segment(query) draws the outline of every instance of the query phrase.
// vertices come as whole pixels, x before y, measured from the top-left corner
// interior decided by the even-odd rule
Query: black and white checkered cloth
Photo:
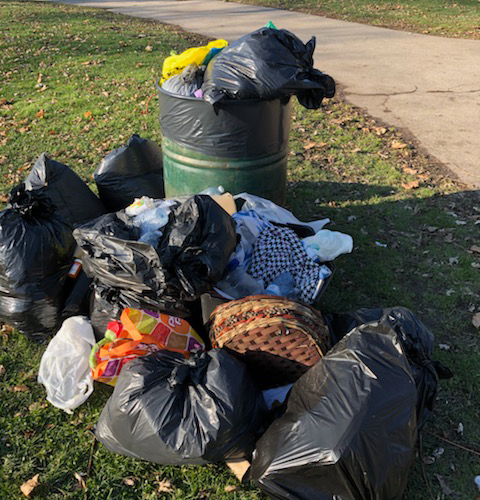
[[[312,303],[319,283],[325,276],[323,266],[316,263],[309,257],[301,241],[294,231],[286,228],[273,227],[264,229],[256,240],[248,273],[256,279],[262,279],[266,287],[280,275],[285,272],[290,272],[293,277],[299,293],[298,298],[307,303]]]

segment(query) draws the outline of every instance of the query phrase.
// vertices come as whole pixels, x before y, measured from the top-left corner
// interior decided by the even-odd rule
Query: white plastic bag
[[[353,240],[351,236],[337,231],[325,230],[321,230],[313,236],[306,237],[302,240],[307,249],[307,252],[312,258],[317,257],[320,262],[326,262],[334,260],[337,257],[342,254],[351,253],[353,249]]]
[[[94,333],[89,320],[85,317],[77,316],[66,319],[61,328],[50,342],[42,357],[37,381],[45,386],[47,393],[47,400],[55,406],[69,413],[87,400],[93,390],[93,382],[89,362],[89,357],[95,341]]]
[[[298,219],[289,211],[284,208],[277,205],[269,200],[245,192],[234,196],[234,200],[241,199],[246,200],[241,209],[243,211],[253,210],[258,214],[270,221],[285,224],[290,224],[288,223],[299,225],[310,226],[316,233],[331,221],[328,218],[309,222],[303,222]]]

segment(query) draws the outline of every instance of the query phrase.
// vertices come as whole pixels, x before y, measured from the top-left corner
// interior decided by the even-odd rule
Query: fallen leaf
[[[86,489],[87,486],[86,485],[84,478],[78,472],[74,472],[74,476],[78,483],[78,488],[82,489]]]
[[[470,247],[470,251],[474,253],[480,253],[480,246],[474,245]]]
[[[84,113],[84,117],[87,119],[91,119],[91,118],[93,114],[91,111],[88,111]]]
[[[456,492],[450,488],[442,476],[438,474],[434,474],[438,481],[443,492],[446,496],[449,496],[453,494],[456,494]]]
[[[470,265],[474,268],[480,269],[480,264],[479,262],[475,262]]]
[[[150,45],[148,45],[145,47],[145,51],[150,52],[153,50],[152,46]]]
[[[12,388],[13,392],[28,392],[29,390],[29,388],[27,386],[23,385],[17,385]]]
[[[122,481],[125,485],[130,486],[134,486],[135,482],[136,481],[132,478],[123,478]]]
[[[373,129],[377,135],[384,135],[387,131],[388,130],[384,127],[374,127],[374,129]]]
[[[448,296],[454,295],[452,294],[455,293],[455,290],[453,289],[449,289],[447,290],[446,290],[445,294]]]
[[[454,238],[453,239],[453,234],[451,233],[449,233],[445,236],[444,241],[448,243],[453,242]]]
[[[317,143],[315,141],[311,141],[309,142],[304,145],[304,149],[309,150],[315,147]]]
[[[463,434],[464,430],[464,426],[463,423],[459,423],[457,428],[456,431],[459,434]]]
[[[391,147],[394,149],[403,149],[407,147],[407,144],[406,144],[402,142],[397,140],[393,140],[391,144]]]
[[[449,260],[449,265],[458,265],[459,261],[458,257],[450,257]]]
[[[38,118],[43,119],[45,115],[45,111],[42,109],[40,109],[36,114],[36,115]]]
[[[434,226],[427,226],[427,231],[432,233],[438,230],[438,228]]]
[[[475,328],[480,329],[480,313],[476,313],[472,318],[472,323]]]
[[[0,378],[4,376],[3,375],[6,373],[6,370],[4,365],[0,365]]]
[[[5,203],[7,203],[9,199],[9,196],[7,194],[4,194],[0,195],[0,202]]]
[[[233,485],[226,485],[224,489],[225,492],[233,492],[237,490],[238,488],[237,486]]]
[[[37,474],[20,486],[21,492],[29,499],[30,495],[34,489],[38,486],[39,482],[39,474]]]
[[[437,346],[442,350],[444,350],[448,351],[452,348],[451,347],[449,344],[445,344],[441,343]]]
[[[435,463],[435,458],[432,456],[425,456],[427,457],[423,457],[422,462],[427,465],[431,465],[431,464]]]
[[[172,486],[171,482],[168,480],[161,480],[158,484],[158,490],[156,490],[160,493],[165,492],[174,492],[175,490]]]
[[[45,408],[48,406],[46,403],[42,402],[35,402],[31,404],[30,404],[28,408],[30,412]]]
[[[420,182],[419,180],[415,180],[407,183],[402,183],[402,187],[407,190],[414,189],[419,187]]]
[[[413,175],[419,174],[418,173],[418,171],[412,168],[406,167],[404,167],[403,170],[406,174]]]
[[[43,74],[41,73],[39,73],[37,77],[37,84],[41,84],[43,79]]]

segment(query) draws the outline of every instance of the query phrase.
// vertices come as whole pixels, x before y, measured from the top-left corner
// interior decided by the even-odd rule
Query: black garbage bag
[[[11,191],[9,200],[12,207],[0,212],[0,319],[16,328],[32,340],[43,341],[60,326],[60,316],[65,298],[65,284],[73,259],[75,244],[72,234],[72,227],[62,218],[57,215],[50,198],[50,193],[47,189],[26,190],[23,184]]]
[[[331,332],[336,342],[355,328],[361,331],[369,330],[373,328],[387,332],[395,332],[399,338],[410,365],[416,383],[418,396],[417,401],[417,419],[419,429],[423,426],[432,411],[437,392],[438,380],[452,377],[451,371],[440,363],[431,359],[433,349],[434,337],[428,328],[409,310],[403,307],[394,307],[383,309],[361,309],[354,312],[338,313],[327,316],[326,320],[330,327]]]
[[[335,93],[335,82],[331,77],[313,68],[313,57],[316,41],[314,36],[306,45],[293,34],[286,30],[280,30],[264,27],[239,39],[223,49],[207,66],[202,87],[204,99],[213,105],[224,98],[247,99],[264,99],[287,98],[292,95],[296,95],[300,103],[308,109],[318,109],[324,97],[333,97]]]
[[[89,312],[88,316],[89,316],[96,340],[99,341],[103,339],[109,322],[120,320],[120,318],[123,308],[115,304],[110,296],[109,298],[109,289],[105,289],[97,286],[95,286],[90,296]]]
[[[271,498],[295,500],[401,500],[414,454],[417,437],[416,405],[417,392],[408,361],[402,350],[396,334],[381,327],[373,327],[362,331],[354,330],[343,339],[322,359],[295,383],[289,395],[285,413],[270,426],[257,443],[253,456],[250,475]]]
[[[208,195],[197,195],[190,198],[171,212],[168,223],[164,228],[164,234],[160,242],[158,251],[162,265],[173,275],[177,278],[179,283],[189,296],[197,298],[203,293],[211,289],[211,285],[219,281],[224,273],[230,256],[237,243],[237,238],[234,219]]]
[[[62,321],[70,317],[77,316],[89,316],[90,299],[92,279],[87,276],[85,272],[82,269],[75,278],[68,276],[65,287],[67,295],[61,315],[62,317]]]
[[[195,300],[221,278],[236,243],[235,222],[210,196],[197,195],[178,205],[170,214],[168,224],[162,228],[163,235],[157,248],[139,241],[139,229],[133,225],[130,218],[122,211],[105,215],[74,230],[74,238],[85,253],[83,260],[85,273],[95,280],[95,287],[108,290],[109,301],[118,306],[160,310],[171,315],[185,318],[190,315],[188,303]]]
[[[144,196],[156,199],[164,198],[163,166],[162,153],[160,148],[154,141],[142,138],[134,133],[126,145],[112,151],[104,158],[94,174],[94,178],[98,188],[100,198],[110,212],[117,211],[127,207],[137,198]]]
[[[256,390],[243,364],[221,349],[215,349],[210,351],[194,354],[187,360],[180,354],[165,350],[146,357],[135,359],[124,365],[113,393],[103,409],[95,431],[97,439],[111,451],[164,465],[197,464],[223,461],[227,459],[244,457],[252,451],[257,433],[261,426],[265,410],[262,395]]]
[[[117,307],[130,307],[160,310],[175,316],[185,317],[189,312],[183,302],[190,299],[176,286],[177,281],[164,269],[156,249],[149,244],[137,241],[140,233],[123,211],[107,214],[76,229],[74,235],[78,245],[84,250],[83,267],[87,275],[94,279],[95,287],[100,294],[107,298],[107,302]]]
[[[77,174],[67,166],[50,158],[47,153],[41,153],[24,182],[26,190],[34,190],[43,189],[43,193],[50,199],[55,207],[56,214],[65,219],[70,225],[75,226],[106,213],[104,205]]]

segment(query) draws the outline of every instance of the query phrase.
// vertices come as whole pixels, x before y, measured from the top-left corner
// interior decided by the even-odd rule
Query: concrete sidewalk
[[[65,0],[64,3],[105,8],[116,12],[178,25],[187,30],[212,37],[233,40],[262,26],[271,19],[278,27],[289,29],[306,42],[313,34],[318,38],[314,66],[330,75],[342,85],[347,99],[388,124],[408,130],[425,150],[444,164],[462,181],[474,188],[480,188],[480,41],[451,39],[397,31],[330,19],[323,17],[257,6],[211,0]]]

